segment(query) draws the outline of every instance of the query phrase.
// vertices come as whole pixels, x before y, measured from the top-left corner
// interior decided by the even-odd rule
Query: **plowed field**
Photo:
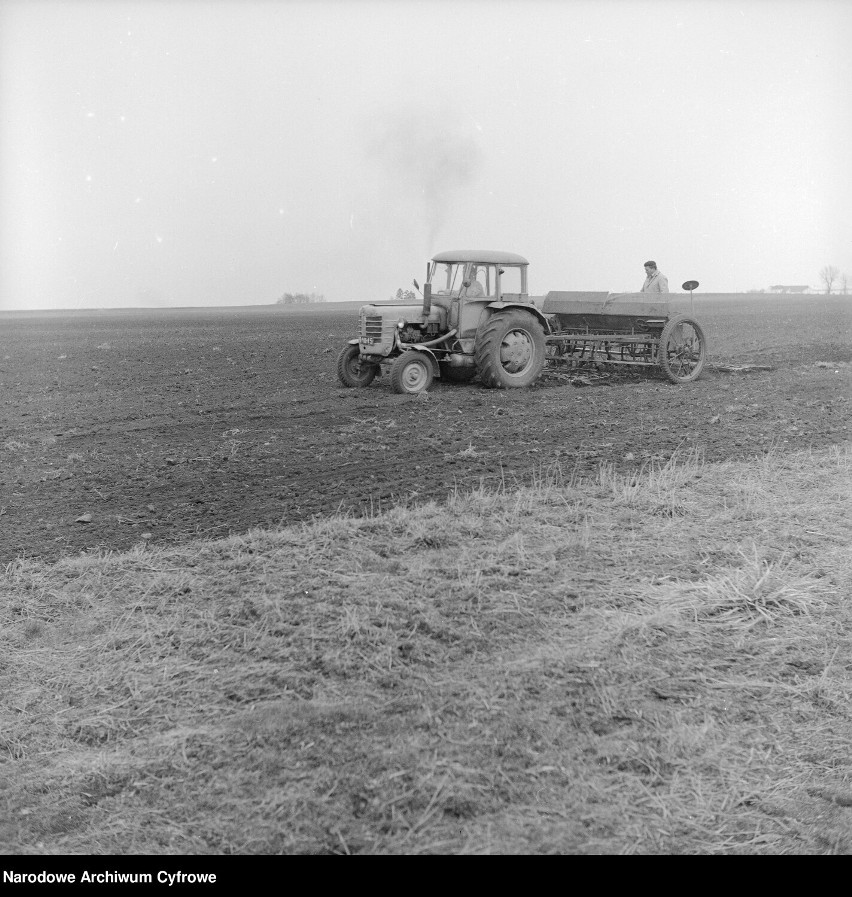
[[[564,375],[546,374],[532,389],[505,391],[437,383],[429,393],[414,397],[394,395],[385,376],[363,390],[344,389],[336,380],[336,354],[357,328],[357,304],[334,304],[294,310],[280,308],[149,310],[58,313],[4,313],[0,322],[0,563],[24,556],[48,559],[83,550],[124,549],[139,543],[167,544],[281,523],[289,524],[338,511],[373,513],[393,502],[443,498],[451,489],[528,480],[558,464],[564,474],[594,471],[602,461],[624,469],[667,458],[679,448],[699,447],[707,460],[757,456],[769,450],[820,446],[849,440],[852,375],[852,297],[808,297],[798,300],[761,296],[702,304],[699,316],[710,341],[711,366],[694,385],[673,386],[661,374],[616,372],[592,386],[576,387]],[[769,365],[773,369],[729,374],[712,366],[725,363]]]

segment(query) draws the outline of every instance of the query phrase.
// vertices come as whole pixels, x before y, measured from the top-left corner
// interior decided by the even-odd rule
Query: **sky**
[[[530,290],[639,290],[645,261],[654,258],[674,289],[694,278],[706,292],[737,292],[783,284],[820,284],[819,270],[828,263],[852,275],[852,3],[843,0],[349,0],[0,0],[0,310],[272,304],[286,292],[317,293],[329,301],[385,300],[423,276],[429,256],[450,249],[494,249],[520,253],[530,261]]]

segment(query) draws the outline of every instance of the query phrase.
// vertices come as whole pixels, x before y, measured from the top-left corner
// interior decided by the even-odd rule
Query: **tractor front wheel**
[[[339,380],[344,386],[352,388],[368,386],[376,376],[378,365],[361,361],[359,345],[355,344],[348,344],[340,353],[337,360],[337,372]]]
[[[390,380],[393,391],[402,394],[418,394],[429,389],[433,381],[434,376],[431,358],[415,350],[408,350],[396,358],[392,363],[390,369]]]
[[[531,314],[522,310],[514,309],[506,312],[499,312],[493,315],[478,334],[476,348],[477,370],[484,385],[491,388],[513,388],[530,386],[542,372],[546,358],[546,348],[544,331],[540,322]]]

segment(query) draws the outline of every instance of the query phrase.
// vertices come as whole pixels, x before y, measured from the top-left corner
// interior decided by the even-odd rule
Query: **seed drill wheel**
[[[431,385],[434,377],[431,359],[420,352],[413,350],[408,350],[395,359],[391,364],[390,373],[391,386],[394,392],[405,394],[416,394],[426,391]]]
[[[678,315],[667,322],[661,334],[658,352],[658,360],[667,377],[676,384],[694,381],[701,375],[707,359],[707,343],[701,325],[686,315]]]
[[[348,344],[340,353],[337,360],[337,371],[340,382],[347,387],[366,387],[373,381],[377,372],[377,365],[359,361],[359,346],[355,344]]]
[[[541,375],[546,359],[545,337],[541,324],[533,315],[522,310],[513,309],[494,314],[479,333],[475,350],[477,366],[481,381],[488,387],[495,388],[527,387]]]

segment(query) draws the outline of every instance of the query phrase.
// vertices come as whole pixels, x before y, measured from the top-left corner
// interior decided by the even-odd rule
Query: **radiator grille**
[[[366,315],[363,320],[362,332],[362,336],[376,342],[381,342],[382,338],[382,317],[374,315]]]

